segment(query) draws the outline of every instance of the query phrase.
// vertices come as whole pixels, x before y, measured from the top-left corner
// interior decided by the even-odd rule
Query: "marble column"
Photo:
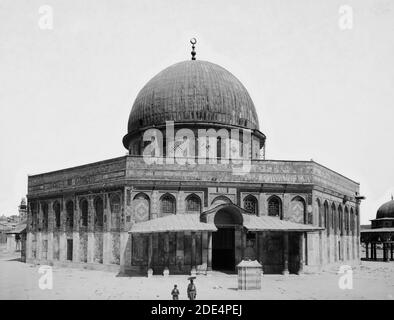
[[[153,273],[152,266],[153,247],[153,234],[149,234],[148,237],[148,276]]]
[[[300,274],[303,272],[305,261],[305,237],[304,233],[301,233],[299,236],[299,267],[298,274]]]
[[[169,246],[169,232],[166,232],[164,235],[164,264],[165,268],[169,268],[169,261],[170,263],[169,254],[170,249]],[[193,258],[192,256],[192,260],[193,262]]]
[[[283,235],[283,269],[282,274],[284,275],[288,275],[289,273],[288,265],[289,253],[289,249],[288,247],[289,243],[289,239],[288,232],[284,232]]]
[[[120,235],[120,249],[119,247],[120,253],[120,272],[123,273],[126,271],[127,258],[127,254],[126,249],[127,251],[127,245],[129,237],[131,238],[131,234],[130,236],[127,232],[121,232]]]
[[[191,264],[192,270],[196,268],[196,233],[194,232],[192,232],[191,237],[192,237],[191,260]]]
[[[367,241],[365,245],[366,253],[366,258],[368,261],[369,257],[369,251],[368,253],[369,248],[369,244]]]
[[[208,232],[208,250],[207,255],[208,253],[207,260],[207,270],[210,271],[212,270],[212,232]]]

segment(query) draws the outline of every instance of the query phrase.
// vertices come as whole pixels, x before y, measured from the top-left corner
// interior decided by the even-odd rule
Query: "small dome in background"
[[[390,200],[379,207],[379,208],[376,215],[376,219],[387,218],[394,218],[394,200]]]

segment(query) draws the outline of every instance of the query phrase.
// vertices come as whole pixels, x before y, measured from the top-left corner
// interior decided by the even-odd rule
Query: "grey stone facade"
[[[301,240],[302,256],[302,270],[317,271],[326,266],[344,261],[357,261],[359,257],[359,204],[355,198],[360,189],[358,184],[312,161],[284,161],[252,160],[251,173],[236,176],[231,173],[231,164],[197,165],[192,168],[182,165],[147,165],[141,156],[126,156],[96,163],[28,177],[28,187],[27,262],[80,265],[89,268],[108,268],[125,272],[147,272],[147,236],[135,236],[128,233],[133,224],[141,220],[154,219],[163,215],[160,209],[160,199],[165,194],[173,195],[176,200],[176,214],[187,214],[186,199],[192,193],[201,199],[201,211],[207,211],[218,196],[226,197],[239,207],[244,207],[244,199],[252,194],[257,200],[257,215],[268,215],[268,200],[273,196],[279,197],[281,204],[282,219],[324,227],[324,231],[291,234],[290,244]],[[187,273],[194,267],[208,269],[208,243],[211,236],[207,233],[185,234],[153,235],[153,271],[160,274],[167,264],[171,273]],[[261,261],[265,272],[281,272],[283,268],[283,234],[262,232],[257,234],[254,249],[255,258]],[[236,261],[246,258],[246,230],[236,231],[235,249]],[[99,198],[103,204],[103,226],[97,226],[95,202]],[[88,200],[88,226],[82,226],[81,205],[82,200]],[[56,228],[54,203],[60,204],[60,226]],[[71,202],[73,225],[67,219],[67,210]],[[142,194],[147,197],[141,200],[135,197]],[[192,243],[200,249],[192,251]],[[115,205],[110,200],[119,199]],[[165,251],[168,257],[166,262]]]

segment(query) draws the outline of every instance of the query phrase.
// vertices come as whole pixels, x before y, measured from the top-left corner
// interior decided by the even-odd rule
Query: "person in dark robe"
[[[179,300],[179,291],[176,284],[175,283],[173,290],[172,289],[171,293],[173,300]]]
[[[196,287],[194,283],[193,284],[193,279],[190,279],[190,282],[187,288],[188,299],[189,298],[191,300],[195,300],[196,296]]]

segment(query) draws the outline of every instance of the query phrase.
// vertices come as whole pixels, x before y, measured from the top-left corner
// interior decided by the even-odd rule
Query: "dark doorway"
[[[73,240],[71,239],[67,239],[67,260],[68,260],[72,261],[73,253]]]
[[[294,274],[298,274],[300,266],[300,248],[299,244],[300,238],[304,235],[300,234],[291,232],[288,239],[289,241],[289,250],[288,255],[289,253],[288,261],[288,265],[289,273]]]
[[[235,231],[234,227],[219,227],[217,231],[213,233],[212,242],[212,267],[214,270],[233,271],[235,268]]]
[[[338,241],[338,255],[340,262],[342,260],[341,251],[341,243],[342,242]]]

